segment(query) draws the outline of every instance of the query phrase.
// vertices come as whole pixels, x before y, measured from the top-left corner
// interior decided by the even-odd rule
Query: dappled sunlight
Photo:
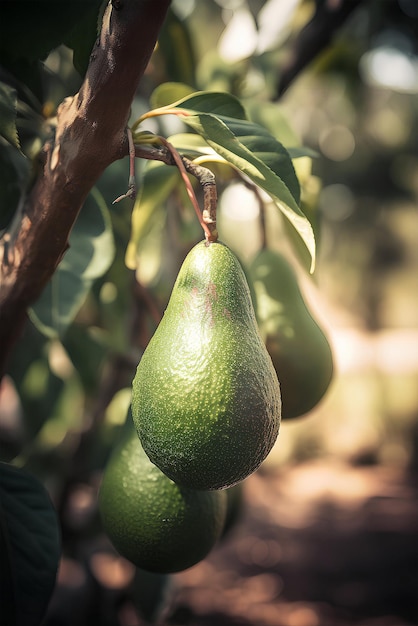
[[[389,41],[364,54],[360,63],[360,68],[366,81],[375,86],[390,88],[400,92],[413,93],[418,93],[418,57],[411,55],[410,50],[403,50],[396,47],[396,40],[393,45]],[[407,41],[403,42],[407,45]]]
[[[37,475],[47,489],[52,505],[43,520],[34,500],[30,510],[39,524],[33,537],[30,514],[15,525],[20,509],[7,508],[24,493],[0,480],[0,541],[7,547],[4,572],[17,613],[27,607],[20,583],[33,577],[31,602],[42,596],[43,555],[58,580],[43,622],[47,626],[335,626],[411,626],[416,622],[418,521],[418,144],[417,0],[366,3],[349,0],[176,0],[159,2],[108,2],[100,38],[99,3],[63,3],[60,11],[33,8],[17,11],[13,20],[0,19],[1,190],[0,229],[7,308],[2,330],[10,357],[0,391],[0,452],[2,462]],[[210,552],[199,552],[209,511],[204,505],[188,532],[169,530],[169,548],[181,539],[181,555],[206,554],[196,565],[173,574],[150,573],[118,555],[98,497],[111,454],[131,425],[132,380],[141,361],[140,404],[149,401],[166,434],[163,446],[155,438],[158,423],[150,417],[148,451],[160,467],[169,457],[176,470],[187,448],[194,465],[177,474],[182,495],[193,471],[201,474],[203,486],[214,486],[204,475],[244,460],[259,429],[254,423],[264,399],[252,410],[248,372],[237,369],[239,348],[245,343],[238,306],[221,309],[233,335],[217,336],[212,317],[222,288],[211,290],[218,278],[225,282],[226,271],[217,267],[205,306],[197,307],[194,283],[185,306],[172,311],[185,324],[176,344],[167,322],[167,305],[182,261],[196,242],[208,235],[207,215],[223,243],[237,255],[246,276],[262,338],[276,368],[281,357],[282,422],[274,447],[257,470],[225,494],[190,491],[192,496],[220,496],[228,502],[227,517]],[[136,524],[144,507],[144,493],[155,486],[155,475],[138,487],[139,467],[127,467],[107,504],[130,544],[123,555],[154,570],[163,538],[141,542]],[[216,431],[210,406],[225,406],[223,357],[232,361],[236,433]],[[168,497],[164,490],[143,517],[144,537],[159,512],[165,528],[182,518],[182,508],[165,513]],[[253,263],[265,253],[289,260],[297,281],[272,270],[273,262],[263,260],[257,277]],[[61,534],[61,555],[52,560],[47,519],[57,513]],[[155,370],[143,356],[163,316],[163,338],[155,345]],[[201,461],[205,419],[216,436],[208,451],[209,471]],[[186,403],[197,390],[203,399],[194,436],[191,426],[197,415]],[[243,450],[233,442],[244,419],[251,424]],[[298,284],[304,300],[294,303],[286,288]],[[126,491],[126,514],[117,506],[118,484]],[[21,337],[17,322],[28,304],[31,308]],[[199,256],[194,270],[206,276],[208,264]],[[129,17],[144,10],[138,33]],[[120,459],[131,462],[133,453],[125,447]],[[266,439],[258,436],[257,447],[266,450]],[[20,531],[29,548],[12,537]],[[251,350],[244,365],[257,363]],[[238,349],[230,351],[235,328]],[[169,430],[173,414],[183,417]],[[277,386],[273,411],[278,421]],[[31,570],[22,567],[25,550]],[[133,451],[140,442],[132,430]],[[298,410],[291,411],[290,390]]]
[[[104,586],[111,589],[119,589],[123,588],[133,580],[135,573],[135,566],[125,559],[117,555],[105,552],[97,552],[91,556],[90,565],[92,572],[96,579]]]
[[[246,507],[233,534],[218,546],[206,561],[176,576],[177,586],[173,592],[173,601],[179,608],[187,604],[205,625],[204,617],[216,620],[218,615],[230,615],[241,619],[244,626],[287,626],[351,624],[351,616],[378,597],[387,614],[369,624],[393,626],[390,616],[392,599],[403,592],[402,583],[394,580],[390,588],[386,586],[392,578],[394,558],[400,575],[412,564],[413,554],[399,547],[415,541],[418,515],[413,486],[405,484],[402,472],[380,467],[354,467],[325,459],[302,463],[292,468],[262,470],[245,480],[244,489]]]

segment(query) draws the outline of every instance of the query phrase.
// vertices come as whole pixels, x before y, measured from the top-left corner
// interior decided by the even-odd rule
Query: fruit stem
[[[206,231],[205,232],[207,243],[216,242],[218,238],[218,233],[216,227],[217,195],[217,190],[215,176],[211,170],[184,157],[183,160],[186,170],[195,177],[196,177],[202,187],[204,196],[204,207],[202,215],[202,220],[207,226],[210,232],[209,236]]]
[[[159,137],[161,142],[170,152],[179,170],[185,184],[187,192],[203,230],[207,241],[212,242],[217,240],[216,221],[216,187],[214,183],[214,175],[206,168],[200,166],[196,166],[186,158],[181,156],[174,146],[163,137]],[[205,210],[202,214],[192,185],[187,175],[187,171],[198,178],[204,190],[205,206]],[[210,213],[207,205],[210,201]],[[214,217],[214,211],[213,206],[215,206],[215,220]],[[212,189],[215,188],[215,197]],[[209,193],[205,191],[209,187]]]
[[[217,192],[215,176],[211,170],[181,155],[169,141],[161,136],[150,133],[136,133],[133,140],[131,129],[128,134],[135,155],[142,158],[158,160],[170,165],[176,165],[180,172],[188,194],[203,230],[208,243],[217,241],[218,237],[216,226]],[[186,173],[193,175],[199,182],[203,190],[204,206],[202,213],[192,185]],[[159,143],[163,145],[163,151],[157,149],[153,146]],[[132,165],[134,157],[131,159],[131,182],[133,174]],[[129,192],[114,201],[118,201],[129,194]],[[144,143],[148,143],[152,146],[145,149]]]

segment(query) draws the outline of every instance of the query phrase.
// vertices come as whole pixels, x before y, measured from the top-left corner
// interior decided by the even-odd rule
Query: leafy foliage
[[[80,308],[95,279],[103,275],[112,263],[115,251],[109,214],[103,198],[98,189],[93,189],[81,212],[70,237],[70,248],[41,297],[32,308],[31,315],[36,326],[48,336],[62,336]]]
[[[0,9],[0,64],[16,78],[27,84],[39,95],[41,91],[39,62],[44,60],[49,52],[64,42],[69,42],[76,52],[76,63],[81,50],[86,46],[85,35],[85,25],[87,21],[93,22],[97,29],[98,10],[101,4],[101,0],[87,0],[80,2],[73,0],[64,2],[54,1],[31,0],[24,2],[2,2]],[[18,24],[20,28],[12,28],[11,24]],[[91,36],[88,40],[91,49]]]
[[[15,446],[1,448],[2,457],[12,461],[20,452],[22,461],[36,459],[37,466],[46,472],[61,453],[60,445],[70,430],[82,429],[81,421],[102,392],[105,409],[118,394],[114,392],[132,380],[131,351],[144,347],[154,328],[184,254],[203,234],[189,206],[183,183],[176,168],[150,161],[142,167],[138,197],[133,209],[126,200],[109,211],[108,207],[117,194],[111,172],[107,172],[89,196],[70,235],[70,247],[45,290],[29,312],[31,321],[12,356],[8,373],[18,396],[22,430]],[[47,139],[53,135],[53,117],[61,100],[77,90],[81,76],[85,74],[97,34],[103,5],[101,0],[50,2],[0,3],[0,22],[0,229],[8,229],[20,201],[38,175],[37,155]],[[238,175],[268,193],[314,258],[315,240],[300,206],[300,188],[292,158],[309,154],[289,133],[277,132],[277,120],[268,125],[264,119],[249,116],[242,100],[223,91],[197,91],[196,54],[186,22],[170,9],[155,56],[162,73],[149,93],[140,93],[134,105],[153,114],[165,107],[175,113],[183,128],[167,133],[180,153],[221,173],[222,184]],[[2,558],[2,582],[11,594],[2,595],[2,612],[13,626],[39,624],[53,587],[59,554],[57,522],[49,497],[37,479],[12,465],[0,464],[1,546],[8,558]],[[129,363],[114,387],[101,391],[103,366],[115,352]],[[136,278],[147,282],[147,292],[140,292],[138,320],[126,331],[132,305],[131,270],[136,270]],[[88,467],[103,466],[102,437],[107,425],[89,448],[92,459]],[[114,168],[117,186],[126,174],[126,161]],[[54,466],[58,481],[66,482],[59,465]],[[44,574],[31,589],[30,580],[35,580],[38,567]],[[166,132],[159,116],[156,128],[163,136]],[[138,139],[142,131],[134,126]],[[22,515],[30,522],[22,525]]]
[[[8,142],[17,148],[20,147],[16,126],[16,120],[17,98],[16,90],[9,86],[3,83],[0,83],[0,136],[2,137]]]
[[[338,265],[331,266],[340,285],[338,295],[352,306],[364,265],[383,256],[388,264],[396,255],[384,255],[386,243],[379,240],[376,257],[371,236],[362,249],[355,233],[356,223],[364,237],[364,220],[373,221],[373,198],[377,188],[382,221],[369,232],[381,233],[387,189],[414,199],[414,188],[407,174],[416,152],[413,109],[406,95],[384,90],[384,97],[373,92],[368,119],[358,119],[358,107],[370,87],[359,81],[359,35],[340,43],[338,57],[326,54],[307,81],[281,104],[274,97],[280,65],[287,54],[273,48],[230,64],[223,58],[218,45],[222,24],[220,3],[196,3],[192,19],[182,19],[190,3],[173,2],[149,68],[131,106],[135,141],[165,136],[181,155],[215,172],[219,196],[232,182],[243,181],[265,205],[268,223],[274,214],[273,229],[267,232],[268,244],[295,252],[305,267],[313,269],[322,226],[326,223],[328,250],[351,268],[348,281]],[[186,253],[202,235],[177,168],[153,161],[136,160],[138,193],[134,207],[128,199],[112,206],[113,199],[125,190],[129,164],[126,159],[111,165],[90,195],[71,234],[70,247],[50,284],[30,312],[31,319],[11,358],[7,375],[17,397],[12,443],[5,435],[0,422],[0,457],[16,464],[27,463],[54,488],[61,511],[71,511],[71,482],[75,477],[87,492],[92,493],[126,408],[121,409],[120,388],[127,403],[134,369],[164,309],[177,271]],[[38,175],[37,154],[47,139],[53,136],[54,116],[60,101],[76,92],[87,67],[105,3],[100,0],[31,0],[29,2],[0,2],[0,229],[4,231],[13,223],[13,214]],[[16,615],[8,621],[14,626],[38,624],[52,588],[58,556],[57,524],[47,495],[37,480],[13,466],[0,464],[1,578],[0,618]],[[335,127],[343,127],[357,139],[355,157],[335,164],[324,150],[312,174],[312,161],[318,154],[304,145],[290,122],[295,104],[294,118],[308,143],[320,152]],[[367,196],[367,209],[345,217],[337,199],[317,210],[322,178],[327,187],[344,186]],[[132,593],[142,615],[152,614],[161,597],[166,580],[148,578],[138,569]],[[100,532],[94,515],[67,529],[71,551]],[[377,282],[371,290],[365,280],[360,315],[369,304],[376,313]],[[301,11],[288,29],[293,39],[308,12],[306,3],[300,3]],[[38,568],[45,573],[37,600],[26,583],[31,576],[38,582]],[[245,252],[248,238],[258,239],[259,224],[256,220],[239,225],[253,230],[241,246]],[[262,25],[257,22],[258,6],[271,3],[243,2],[252,11],[260,40]],[[37,540],[30,554],[21,550],[30,535]],[[150,581],[155,585],[157,600],[146,591]],[[191,179],[200,203],[202,189]],[[105,618],[114,625],[119,621],[114,615]],[[11,566],[22,575],[12,579]],[[31,617],[22,612],[33,606]],[[310,88],[315,97],[304,98]],[[335,230],[340,239],[331,242]],[[298,443],[302,449],[309,436]],[[408,122],[402,119],[408,109]]]
[[[0,539],[1,557],[0,564],[2,593],[0,597],[0,611],[2,623],[12,626],[38,626],[44,614],[54,586],[60,554],[60,536],[57,517],[45,488],[35,477],[25,471],[4,463],[0,463]]]
[[[202,136],[213,151],[256,185],[269,194],[279,209],[292,225],[307,248],[311,257],[311,272],[315,265],[315,237],[310,223],[300,208],[300,188],[289,151],[264,127],[249,120],[243,106],[237,98],[226,93],[206,92],[189,93],[184,97],[174,102],[167,103],[168,98],[173,95],[190,91],[186,85],[169,85],[155,90],[151,100],[156,109],[151,115],[177,114],[186,125]],[[297,157],[311,155],[311,151],[295,145],[295,153]],[[203,150],[204,159],[200,158],[199,163],[213,161],[210,154]],[[135,236],[131,246],[135,246]],[[134,126],[140,124],[140,119]]]

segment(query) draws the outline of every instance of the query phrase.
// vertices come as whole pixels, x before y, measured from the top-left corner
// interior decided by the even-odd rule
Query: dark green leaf
[[[180,109],[188,113],[210,113],[216,116],[226,116],[233,118],[245,120],[247,117],[245,110],[240,101],[235,97],[229,94],[222,92],[209,92],[203,91],[194,93],[186,96],[175,102],[167,103],[165,91],[161,86],[153,93],[152,98],[155,108],[163,107]],[[163,101],[159,103],[158,96],[159,92],[164,95]]]
[[[292,147],[300,146],[300,139],[291,126],[287,117],[279,104],[252,99],[245,103],[251,120],[256,123],[264,127],[279,141],[288,149]]]
[[[0,82],[0,136],[7,140],[12,145],[19,149],[20,145],[16,125],[17,103],[17,95],[14,89],[4,83]]]
[[[301,146],[299,147],[295,147],[289,148],[287,149],[290,157],[294,159],[305,157],[316,158],[318,157],[318,152],[306,146]]]
[[[37,327],[48,336],[62,336],[82,305],[95,279],[101,276],[106,272],[113,260],[115,250],[109,215],[101,194],[95,188],[88,198],[77,220],[70,237],[70,247],[52,278],[39,299],[30,311],[30,316]]]
[[[36,436],[49,416],[53,414],[56,405],[63,390],[64,383],[62,379],[53,374],[50,368],[46,346],[47,339],[29,322],[25,327],[22,335],[18,340],[12,353],[8,365],[8,373],[12,379],[18,392],[23,411],[24,433],[29,441]]]
[[[41,61],[45,60],[50,52],[65,42],[66,38],[75,26],[98,4],[99,0],[11,0],[0,2],[0,65],[28,86],[38,98],[43,99],[43,84],[41,66]]]
[[[101,375],[103,362],[108,353],[108,349],[104,342],[99,340],[90,330],[84,326],[72,324],[68,329],[63,340],[63,345],[76,369],[84,388],[88,392],[95,392]]]
[[[103,0],[97,0],[95,4],[93,1],[90,10],[78,20],[66,37],[64,42],[69,48],[73,49],[73,62],[74,66],[81,76],[85,75],[89,63],[90,55],[98,35],[98,17],[100,6]]]
[[[150,98],[150,102],[151,108],[155,109],[169,105],[174,102],[182,100],[196,92],[193,88],[186,84],[177,82],[166,82],[158,86],[153,92]]]
[[[51,0],[22,0],[18,1],[8,1],[0,3],[0,61],[25,59],[32,61],[45,59],[50,51],[64,42],[65,38],[75,25],[79,22],[94,8],[98,6],[99,0],[67,0],[63,1]]]
[[[189,31],[184,20],[180,20],[170,8],[165,20],[159,36],[159,41],[158,51],[163,57],[166,70],[166,74],[171,80],[191,84],[195,84],[195,66],[196,68],[195,56]]]
[[[313,270],[315,261],[315,239],[311,224],[298,206],[299,194],[299,186],[292,162],[286,150],[263,128],[248,122],[217,117],[207,114],[185,116],[184,121],[205,138],[210,146],[227,161],[247,176],[256,184],[267,192],[281,211],[291,223],[306,246],[311,256],[311,270]]]
[[[162,115],[167,110],[177,109],[179,115],[187,125],[204,138],[210,147],[225,160],[248,177],[271,196],[278,208],[289,221],[309,251],[312,272],[315,264],[315,239],[311,224],[300,208],[300,186],[289,153],[284,147],[266,128],[247,119],[245,109],[237,98],[226,93],[218,92],[196,92],[169,105],[165,99],[160,111]],[[154,98],[159,105],[158,98]]]
[[[1,191],[0,196],[0,230],[5,228],[9,223],[18,205],[22,189],[25,185],[29,176],[29,162],[22,154],[9,144],[4,144],[0,143],[0,187]]]
[[[0,567],[1,592],[0,597],[0,623],[9,626],[39,626],[44,615],[54,587],[60,555],[60,537],[57,517],[47,492],[43,486],[35,477],[23,470],[4,463],[0,463],[0,546],[1,550]]]

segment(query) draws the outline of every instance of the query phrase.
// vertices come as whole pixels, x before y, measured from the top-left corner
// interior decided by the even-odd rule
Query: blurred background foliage
[[[286,147],[307,146],[317,153],[294,161],[301,184],[302,208],[314,227],[319,258],[313,278],[306,272],[285,223],[266,201],[267,244],[288,254],[297,269],[306,298],[328,334],[334,350],[337,374],[325,399],[309,416],[283,425],[278,442],[265,464],[264,472],[284,471],[313,461],[384,467],[396,474],[418,469],[418,40],[418,12],[414,0],[363,0],[331,38],[330,43],[284,88],[283,83],[296,57],[304,28],[315,15],[314,0],[209,0],[175,0],[132,107],[132,122],[150,108],[150,94],[164,81],[182,82],[198,90],[222,90],[240,97],[254,121],[264,124]],[[58,591],[46,624],[68,624],[57,617],[60,601],[70,608],[75,597],[83,601],[72,609],[72,624],[82,624],[89,612],[99,624],[136,624],[133,618],[105,614],[113,598],[130,584],[144,614],[148,613],[143,600],[161,592],[162,580],[143,576],[111,553],[100,531],[95,496],[104,463],[124,421],[130,400],[129,389],[135,367],[161,316],[180,265],[189,248],[203,236],[177,174],[167,167],[154,184],[165,192],[152,200],[151,217],[141,234],[136,272],[125,267],[125,253],[131,234],[132,202],[111,203],[125,190],[129,166],[126,159],[113,164],[100,179],[80,217],[79,232],[88,229],[92,250],[65,268],[34,308],[28,325],[13,354],[0,397],[0,451],[3,460],[13,460],[40,475],[51,492],[61,518],[64,555]],[[29,162],[47,136],[57,105],[80,86],[88,55],[86,41],[94,42],[98,3],[91,2],[80,20],[70,19],[57,40],[68,44],[37,54],[36,73],[20,67],[18,130],[23,154],[0,142],[2,198],[0,229],[13,218],[23,184],[30,184],[34,174]],[[228,167],[216,166],[219,200],[218,231],[246,265],[261,245],[259,200]],[[145,127],[166,136],[185,131],[179,119],[168,116],[147,122]],[[72,296],[65,312],[56,308],[58,290]],[[102,600],[107,592],[105,608],[92,609],[91,597]],[[137,162],[137,173],[140,186],[146,163]],[[29,41],[29,51],[41,40],[39,33]],[[47,25],[49,15],[40,15],[40,24]],[[65,329],[53,321],[67,319]],[[69,310],[77,299],[77,314]],[[77,50],[75,70],[72,47]],[[12,58],[8,69],[18,67]]]

